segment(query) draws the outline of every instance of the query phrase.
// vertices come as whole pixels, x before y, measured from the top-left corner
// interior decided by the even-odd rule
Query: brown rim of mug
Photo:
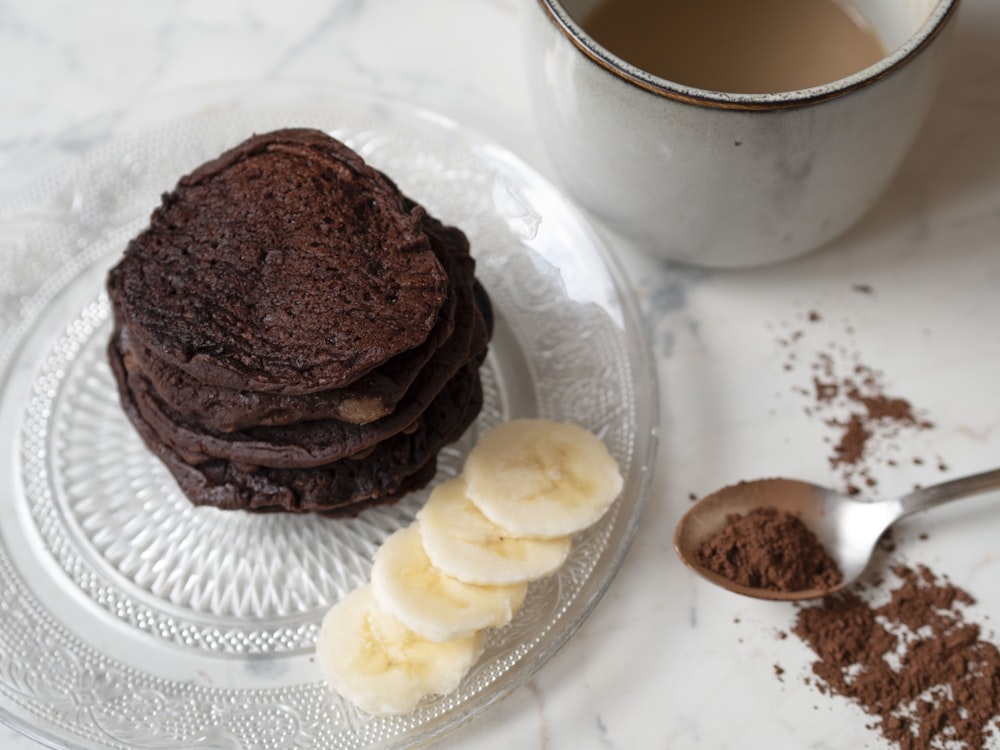
[[[580,52],[610,73],[652,94],[694,105],[712,108],[754,111],[770,111],[811,105],[834,99],[878,82],[921,53],[944,28],[957,11],[961,0],[942,0],[933,10],[922,26],[897,49],[869,68],[872,72],[862,76],[863,71],[829,84],[796,91],[771,94],[733,94],[712,92],[682,85],[644,73],[591,40],[558,0],[536,0],[554,24]]]

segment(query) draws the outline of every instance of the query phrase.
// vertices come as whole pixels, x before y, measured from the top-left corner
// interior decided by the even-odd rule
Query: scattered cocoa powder
[[[754,509],[743,515],[735,514],[729,515],[723,528],[703,542],[695,552],[697,561],[720,576],[747,587],[787,592],[835,586],[842,578],[840,570],[812,531],[797,517],[786,511],[766,507]]]
[[[983,750],[991,740],[1000,737],[1000,652],[995,645],[983,639],[979,625],[965,620],[963,608],[974,603],[969,593],[932,573],[928,568],[898,565],[892,569],[900,581],[887,602],[876,607],[868,601],[872,591],[859,586],[828,597],[819,604],[800,609],[792,632],[808,645],[817,657],[811,668],[819,692],[845,696],[876,719],[872,726],[899,749],[952,748],[959,750]]]
[[[843,427],[843,432],[840,439],[834,447],[834,451],[830,461],[833,466],[846,465],[853,466],[858,464],[864,455],[865,447],[872,436],[872,432],[860,414],[852,414]]]
[[[831,323],[818,309],[810,309],[801,316],[797,327],[777,340],[787,355],[782,368],[792,374],[804,364],[809,370],[810,387],[798,386],[793,390],[810,400],[805,412],[831,429],[829,465],[842,479],[843,491],[858,495],[862,487],[875,488],[878,484],[875,469],[879,467],[896,467],[898,463],[892,454],[898,449],[897,440],[904,430],[924,430],[934,426],[906,399],[887,393],[883,373],[861,361],[861,355],[850,343],[854,328],[848,323]],[[838,335],[842,343],[834,343],[825,338],[834,325],[843,325]],[[852,290],[874,297],[874,290],[867,284],[854,284]],[[824,336],[821,344],[815,343],[818,336]],[[939,468],[945,465],[943,461],[938,461]],[[790,321],[785,328],[796,325]]]
[[[816,656],[806,682],[821,693],[846,697],[874,718],[871,726],[898,750],[977,750],[1000,747],[1000,651],[982,632],[980,626],[965,619],[965,609],[974,603],[972,595],[922,566],[896,565],[839,593],[799,609],[791,633],[808,645]],[[807,311],[794,332],[777,340],[785,353],[783,369],[791,374],[808,367],[809,385],[793,388],[809,401],[805,411],[833,431],[829,464],[840,476],[848,492],[857,493],[859,483],[876,486],[876,468],[918,471],[929,465],[946,472],[944,458],[902,460],[900,438],[907,433],[934,427],[908,400],[887,393],[883,373],[863,363],[851,342],[854,326],[844,322],[837,345],[824,338],[835,324],[817,310]],[[892,554],[897,546],[890,531],[878,544],[883,554]],[[873,287],[860,283],[852,285],[852,291],[875,298]],[[817,336],[824,336],[823,343],[816,345]]]
[[[837,375],[834,360],[828,355],[821,355],[814,364],[814,370],[818,370],[826,379],[824,387],[826,398],[817,399],[817,404],[828,404],[848,413],[846,418],[828,417],[825,423],[840,433],[829,460],[831,467],[840,470],[851,494],[858,492],[857,480],[862,479],[866,484],[873,485],[871,443],[876,440],[885,443],[897,437],[902,429],[927,429],[933,426],[930,421],[918,417],[914,408],[908,400],[886,394],[883,389],[882,375],[878,370],[856,362],[848,375]],[[814,381],[820,382],[818,374]]]

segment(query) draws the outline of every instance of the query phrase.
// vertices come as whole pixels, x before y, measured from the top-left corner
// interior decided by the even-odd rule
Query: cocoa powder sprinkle
[[[965,621],[963,608],[975,602],[966,591],[933,574],[928,568],[897,565],[893,570],[900,582],[884,605],[874,606],[867,601],[860,586],[825,598],[822,603],[800,609],[792,631],[817,655],[811,671],[818,690],[847,697],[876,719],[873,726],[899,750],[918,750],[926,748],[954,748],[960,750],[983,750],[1000,731],[1000,652],[995,645],[983,639],[979,625]]]
[[[830,460],[832,466],[837,466],[843,464],[854,465],[858,464],[864,455],[865,447],[873,433],[859,414],[852,414],[844,425],[840,439],[834,447],[834,453]]]
[[[871,726],[898,750],[983,750],[1000,746],[1000,651],[983,633],[979,625],[966,620],[965,610],[974,604],[973,596],[924,566],[897,565],[860,584],[799,609],[791,634],[805,642],[816,656],[805,682],[824,695],[839,695],[857,704],[872,717]],[[905,434],[934,427],[907,399],[887,394],[882,372],[863,363],[850,342],[809,347],[810,341],[803,336],[779,342],[785,349],[785,370],[793,373],[801,362],[809,366],[812,388],[798,386],[792,390],[811,400],[805,412],[835,431],[828,460],[850,493],[859,493],[859,485],[876,486],[873,470],[879,466],[897,469],[931,463],[918,454],[909,462],[901,460],[899,438]],[[805,330],[822,332],[830,327],[817,310],[809,310]],[[892,554],[897,544],[889,532],[878,544],[883,553]],[[874,297],[874,290],[869,284],[853,284],[854,292]],[[932,462],[940,472],[948,469],[940,455]],[[851,337],[854,328],[847,324],[843,331]]]
[[[817,342],[834,325],[816,308],[803,313],[809,324],[797,330],[795,335],[777,340],[785,350],[784,371],[793,373],[801,363],[809,367],[811,383],[794,386],[793,391],[806,397],[809,402],[805,409],[807,416],[818,418],[834,432],[827,441],[831,446],[828,465],[839,475],[846,493],[857,494],[863,486],[876,487],[875,470],[880,466],[892,467],[897,465],[892,453],[898,449],[898,439],[903,432],[929,429],[934,425],[922,416],[909,400],[887,393],[883,373],[861,361],[861,354],[852,347],[849,339],[854,328],[849,324],[840,324],[848,337],[847,343]],[[858,284],[852,289],[871,295],[872,287]]]

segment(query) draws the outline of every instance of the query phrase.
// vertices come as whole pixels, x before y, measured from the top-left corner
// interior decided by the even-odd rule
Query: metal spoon
[[[869,501],[806,482],[786,479],[766,479],[739,483],[722,489],[700,500],[687,511],[676,527],[674,535],[675,550],[683,562],[703,577],[731,591],[756,598],[789,601],[821,597],[849,585],[863,573],[879,539],[889,526],[905,516],[954,500],[1000,488],[1000,470],[993,470],[919,489],[896,499]],[[696,552],[700,544],[719,531],[730,514],[744,514],[759,507],[769,507],[790,512],[798,517],[813,531],[840,568],[843,578],[837,586],[796,591],[777,591],[740,585],[707,569],[698,562]]]

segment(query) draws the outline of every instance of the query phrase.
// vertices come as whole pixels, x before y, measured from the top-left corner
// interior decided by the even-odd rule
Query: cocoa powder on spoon
[[[811,530],[797,517],[786,511],[766,507],[754,509],[743,515],[733,514],[727,517],[725,525],[697,548],[695,556],[698,562],[713,572],[727,579],[748,587],[780,591],[803,591],[807,589],[832,587],[841,581],[842,575],[836,564]]]

